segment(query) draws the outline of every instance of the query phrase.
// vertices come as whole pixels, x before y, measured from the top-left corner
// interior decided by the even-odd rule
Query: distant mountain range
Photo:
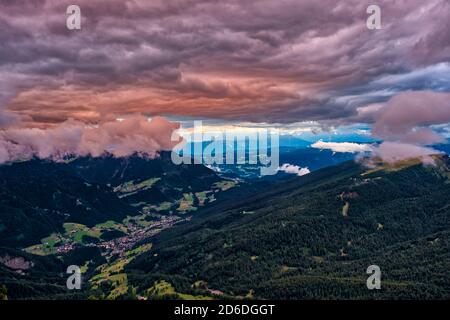
[[[308,147],[304,148],[280,147],[279,152],[279,164],[280,168],[284,164],[293,165],[302,168],[306,168],[310,171],[314,171],[325,167],[330,166],[354,159],[357,154],[351,153],[336,153],[330,150],[322,150]],[[238,178],[253,182],[257,180],[262,181],[275,181],[281,179],[292,177],[292,174],[280,171],[275,175],[271,176],[261,176],[260,164],[254,165],[246,163],[247,164],[231,165],[215,165],[210,167],[214,170],[221,176],[226,177]]]
[[[294,136],[288,135],[279,136],[278,144],[280,148],[292,148],[299,149],[308,148],[311,144],[311,142],[302,139]],[[237,151],[238,150],[247,152],[254,152],[259,153],[259,146],[256,142],[256,140],[251,140],[254,142],[250,144],[248,137],[244,145],[244,142],[239,143],[235,142],[233,146],[229,141],[223,141],[223,153],[231,152],[231,150]],[[188,142],[184,149],[188,151],[189,156],[198,157],[203,154],[205,148],[209,146],[213,141],[203,141],[201,142]],[[270,149],[270,138],[268,143],[269,151]]]

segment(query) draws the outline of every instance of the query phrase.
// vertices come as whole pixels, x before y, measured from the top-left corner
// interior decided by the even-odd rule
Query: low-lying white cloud
[[[53,128],[44,129],[32,128],[13,128],[0,131],[0,163],[35,157],[43,159],[52,159],[57,160],[69,156],[88,156],[97,157],[108,154],[118,157],[125,157],[136,153],[147,157],[154,158],[163,150],[171,150],[178,141],[172,141],[172,133],[179,128],[179,124],[160,117],[155,117],[150,121],[144,116],[136,115],[120,121],[112,121],[101,123],[95,126],[89,126],[77,121],[69,120]]]
[[[279,169],[279,171],[282,171],[289,174],[295,174],[299,176],[302,176],[310,173],[310,170],[306,167],[302,168],[302,167],[285,163]]]
[[[419,146],[406,143],[394,142],[384,142],[373,150],[373,156],[381,158],[384,161],[390,163],[394,163],[398,161],[414,158],[420,158],[424,163],[428,163],[430,160],[430,155],[442,153],[432,148]]]
[[[334,151],[332,152],[348,153],[352,153],[369,152],[373,149],[371,145],[367,144],[363,144],[348,142],[325,142],[322,140],[320,140],[311,145],[311,147],[319,149],[328,149]]]

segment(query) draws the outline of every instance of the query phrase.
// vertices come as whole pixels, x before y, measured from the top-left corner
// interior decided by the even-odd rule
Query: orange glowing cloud
[[[420,0],[400,1],[381,0],[383,29],[375,31],[365,28],[367,1],[353,0],[337,2],[333,0],[242,1],[232,0],[219,2],[202,0],[182,1],[165,1],[77,0],[83,15],[82,29],[74,32],[65,27],[65,12],[67,4],[63,1],[43,0],[41,6],[36,6],[33,1],[17,0],[0,2],[0,126],[10,125],[20,117],[19,125],[29,127],[48,127],[65,121],[70,118],[88,123],[96,123],[129,114],[193,116],[199,118],[212,118],[241,121],[290,123],[309,120],[339,123],[357,121],[359,108],[384,101],[402,91],[413,90],[450,91],[450,81],[447,76],[450,47],[449,33],[450,3],[445,0],[426,2]],[[433,73],[427,73],[430,67],[436,67]],[[428,70],[417,74],[416,70]]]

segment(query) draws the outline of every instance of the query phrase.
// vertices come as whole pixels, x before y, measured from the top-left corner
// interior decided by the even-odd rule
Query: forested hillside
[[[119,158],[110,157],[96,158],[77,158],[69,161],[57,163],[44,160],[34,160],[0,165],[0,246],[21,247],[34,244],[54,232],[63,232],[63,223],[78,223],[90,227],[109,220],[120,222],[128,216],[136,215],[150,205],[158,205],[162,203],[168,208],[187,194],[211,189],[214,183],[222,181],[213,171],[201,165],[177,166],[172,163],[168,153],[164,153],[157,159],[147,159],[139,157]]]
[[[141,289],[154,286],[154,282],[162,280],[173,285],[177,292],[204,294],[213,293],[223,297],[291,299],[424,298],[450,298],[450,259],[450,203],[449,158],[436,156],[436,166],[425,166],[419,161],[407,161],[394,166],[380,165],[372,170],[351,162],[325,169],[280,185],[270,192],[259,195],[240,203],[233,203],[212,209],[192,223],[177,227],[162,234],[155,240],[153,248],[133,261],[126,269],[131,283]],[[382,289],[371,291],[366,288],[367,267],[374,264],[382,269]]]
[[[272,183],[266,192],[261,184],[238,186],[233,181],[221,180],[211,171],[203,167],[155,170],[143,168],[141,160],[126,162],[103,159],[98,166],[87,158],[59,165],[42,162],[19,163],[3,170],[16,173],[2,176],[2,192],[8,197],[2,197],[2,237],[12,225],[25,235],[24,242],[36,237],[37,243],[29,247],[16,249],[7,244],[4,236],[0,253],[0,287],[9,299],[33,298],[152,299],[397,299],[445,299],[450,297],[450,278],[447,274],[450,269],[450,159],[446,156],[436,156],[434,165],[425,165],[418,159],[389,165],[382,163],[367,165],[351,161],[316,171],[304,176]],[[182,199],[154,205],[146,192],[169,188],[169,182],[180,186],[174,189]],[[69,291],[65,286],[67,265],[80,265],[83,273],[83,287],[81,291]],[[382,273],[382,290],[368,290],[366,269],[371,265],[379,265]],[[190,169],[203,178],[203,182],[197,185],[189,183]],[[136,205],[129,197],[139,194],[147,201],[145,205]],[[35,229],[40,223],[27,224],[31,219],[42,220],[43,230]],[[86,225],[68,220],[89,218]],[[175,176],[159,183],[158,176]],[[135,170],[144,172],[144,176],[133,176]],[[131,216],[123,209],[136,210]],[[89,213],[76,208],[90,208]],[[209,190],[196,192],[209,185]],[[101,169],[109,173],[102,176]]]
[[[211,170],[202,165],[175,165],[171,162],[170,153],[162,153],[159,158],[149,159],[137,156],[118,158],[107,156],[99,158],[76,158],[58,162],[37,159],[0,165],[0,289],[6,288],[8,298],[14,299],[27,298],[38,298],[87,297],[90,290],[89,280],[109,266],[124,264],[150,247],[149,239],[157,233],[179,222],[190,219],[192,213],[220,198],[223,191],[231,189],[237,184],[233,181],[220,178]],[[73,263],[83,269],[84,284],[82,292],[70,292],[66,287],[66,268]],[[125,292],[114,293],[114,297],[121,296],[128,291],[125,285]],[[105,282],[102,277],[98,282]]]

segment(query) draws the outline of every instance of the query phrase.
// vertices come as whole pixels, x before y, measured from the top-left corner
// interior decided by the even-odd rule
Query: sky
[[[68,126],[109,128],[106,124],[121,119],[162,116],[169,122],[177,122],[181,119],[203,119],[216,126],[276,127],[292,133],[338,130],[342,128],[372,128],[371,133],[375,139],[423,147],[442,142],[448,137],[450,118],[450,3],[446,0],[382,0],[376,1],[354,0],[293,0],[223,1],[183,0],[0,0],[0,155],[11,154],[12,143],[28,139],[31,132],[41,136]],[[82,30],[68,30],[66,26],[66,9],[71,3],[81,7]],[[382,30],[370,30],[366,27],[367,7],[375,3],[381,7]],[[118,138],[110,130],[105,141]],[[81,133],[77,139],[84,141]]]

